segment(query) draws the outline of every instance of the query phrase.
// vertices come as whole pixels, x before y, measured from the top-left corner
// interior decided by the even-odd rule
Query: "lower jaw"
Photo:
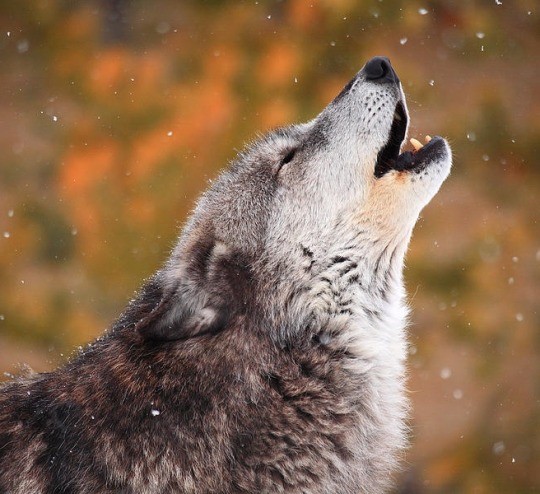
[[[375,176],[379,178],[392,170],[403,172],[419,173],[433,160],[443,145],[443,139],[438,136],[433,138],[426,136],[426,144],[422,145],[418,140],[414,139],[410,140],[414,150],[412,151],[405,151],[397,156],[392,162],[384,164],[376,165],[375,172]]]

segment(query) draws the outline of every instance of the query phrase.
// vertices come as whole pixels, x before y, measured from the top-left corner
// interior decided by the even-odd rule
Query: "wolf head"
[[[354,284],[357,299],[371,286],[382,283],[380,271],[392,271],[400,277],[401,264],[413,227],[421,210],[435,194],[450,171],[451,152],[444,138],[435,137],[419,151],[399,153],[408,129],[408,113],[401,83],[387,58],[377,57],[368,62],[321,113],[310,122],[279,129],[251,144],[212,185],[200,200],[167,264],[150,282],[156,301],[138,327],[143,337],[160,340],[173,340],[222,329],[234,319],[256,313],[260,321],[267,321],[266,330],[291,334],[314,317],[314,312],[343,310],[343,304],[326,298],[344,298],[341,288]],[[338,265],[356,265],[342,276],[355,272],[348,283],[336,281],[330,271]],[[332,287],[330,296],[319,288],[325,279]]]

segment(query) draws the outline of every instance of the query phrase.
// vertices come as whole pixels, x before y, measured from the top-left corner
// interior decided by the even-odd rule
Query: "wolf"
[[[368,61],[330,104],[310,122],[275,130],[246,148],[200,199],[168,260],[146,283],[107,332],[56,371],[13,379],[0,390],[0,492],[13,494],[42,493],[249,493],[376,494],[386,492],[408,442],[405,379],[407,309],[402,274],[405,253],[417,218],[451,171],[451,152],[447,141],[437,136],[416,151],[401,151],[410,121],[400,80],[387,58],[376,57]]]

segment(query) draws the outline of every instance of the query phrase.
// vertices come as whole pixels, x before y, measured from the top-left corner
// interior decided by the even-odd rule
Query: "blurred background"
[[[447,1],[443,0],[323,0],[243,1],[41,0],[18,2],[3,0],[0,6],[0,375],[7,380],[25,362],[38,371],[49,370],[103,331],[119,313],[137,288],[165,260],[198,194],[228,161],[256,134],[280,125],[310,119],[318,113],[369,58],[375,55],[389,55],[404,85],[412,118],[410,136],[442,134],[450,139],[455,155],[453,174],[423,214],[412,241],[405,274],[412,305],[410,364],[413,442],[400,483],[400,493],[540,493],[540,159],[540,6],[536,0]]]

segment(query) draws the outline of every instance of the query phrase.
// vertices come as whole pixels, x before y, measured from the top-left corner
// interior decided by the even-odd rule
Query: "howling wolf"
[[[276,130],[249,146],[202,196],[168,261],[152,276],[108,331],[65,365],[52,372],[15,379],[0,390],[0,492],[14,494],[43,493],[255,493],[385,493],[407,442],[407,401],[404,389],[404,365],[407,349],[405,327],[407,315],[402,278],[403,259],[417,218],[450,172],[452,154],[445,139],[436,136],[423,146],[414,140],[416,150],[400,152],[408,127],[408,111],[400,82],[387,57],[370,59],[334,100],[313,121]]]

